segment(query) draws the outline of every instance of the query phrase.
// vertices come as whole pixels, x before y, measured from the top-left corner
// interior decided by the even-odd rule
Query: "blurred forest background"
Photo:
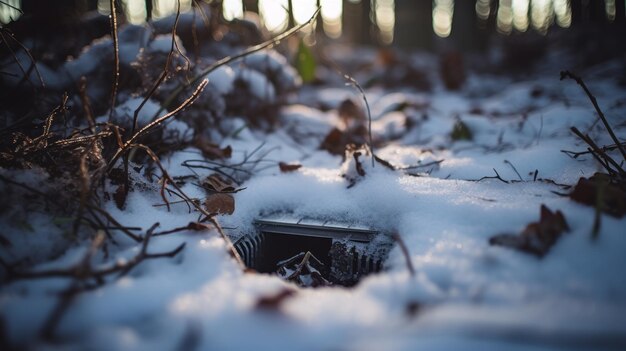
[[[626,20],[625,0],[442,0],[220,0],[181,0],[181,10],[187,11],[203,2],[219,8],[225,20],[249,18],[256,19],[272,32],[280,32],[296,24],[305,22],[320,5],[322,10],[316,27],[317,39],[331,40],[346,44],[394,46],[415,49],[434,49],[485,50],[489,45],[489,38],[499,34],[499,38],[539,37],[555,32],[572,31],[584,31],[591,34],[590,38],[602,42],[608,37],[619,37],[624,31]],[[87,12],[106,14],[110,13],[109,0],[60,0],[52,1],[30,0],[2,0],[0,4],[0,21],[5,24],[18,20],[22,16],[29,18],[20,25],[13,25],[12,30],[19,35],[21,31],[47,31],[69,27]],[[176,11],[177,0],[120,0],[118,6],[127,22],[138,24],[168,16]],[[106,23],[102,23],[102,30],[106,32]]]

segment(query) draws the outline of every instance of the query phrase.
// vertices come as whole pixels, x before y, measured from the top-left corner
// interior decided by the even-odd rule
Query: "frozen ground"
[[[428,165],[395,172],[364,158],[365,177],[357,176],[353,187],[342,174],[354,166],[318,147],[331,128],[344,126],[335,109],[320,111],[318,106],[335,107],[346,97],[362,102],[355,88],[338,86],[302,89],[297,100],[281,110],[278,129],[270,133],[240,127],[245,123],[234,115],[229,119],[236,136],[225,138],[220,145],[233,147],[232,164],[247,161],[254,166],[253,176],[240,186],[246,189],[235,194],[235,213],[217,217],[233,240],[252,231],[252,221],[261,211],[292,210],[295,214],[354,222],[398,233],[407,245],[416,274],[410,275],[399,247],[392,249],[383,273],[367,276],[355,288],[300,289],[274,276],[244,272],[227,253],[225,243],[215,231],[185,232],[152,238],[149,252],[166,252],[185,242],[186,246],[179,256],[146,261],[121,278],[110,277],[105,285],[77,296],[57,328],[60,345],[41,342],[36,336],[59,300],[57,294],[73,282],[63,278],[16,281],[0,287],[0,316],[9,342],[34,349],[61,350],[371,350],[462,349],[467,350],[626,349],[626,324],[626,220],[604,215],[598,239],[590,238],[595,210],[557,194],[569,192],[558,184],[574,185],[580,177],[589,177],[601,169],[589,155],[574,160],[560,150],[584,151],[586,147],[568,129],[573,126],[590,134],[600,146],[612,143],[583,92],[573,81],[559,81],[558,67],[520,81],[496,76],[472,74],[461,92],[448,92],[436,83],[431,93],[374,89],[366,90],[373,116],[372,131],[378,143],[375,154],[398,168]],[[508,248],[489,246],[489,238],[500,233],[518,233],[529,223],[538,221],[541,204],[563,213],[571,230],[563,235],[543,259]],[[157,191],[132,191],[122,212],[109,200],[105,208],[125,226],[147,228],[159,221],[161,230],[183,226],[199,217],[183,204],[174,204],[168,213]],[[614,80],[617,63],[581,72],[622,141],[626,136],[625,89]],[[105,260],[102,253],[95,254],[94,265],[106,265],[133,257],[141,248],[118,232],[119,247],[110,247],[111,258]],[[173,177],[193,174],[182,162],[200,157],[197,148],[187,148],[162,160]],[[35,270],[69,267],[83,258],[88,245],[73,246],[56,259],[36,266]],[[473,141],[451,141],[450,132],[459,120],[472,131]],[[189,182],[182,188],[190,197],[204,198],[204,190]],[[300,163],[303,167],[291,173],[280,172],[277,162]],[[231,89],[221,78],[234,74],[228,70],[216,75],[218,91]],[[287,289],[295,292],[273,303],[258,303]],[[48,234],[31,241],[55,243],[54,228]],[[259,96],[267,96],[261,77],[254,77]],[[194,169],[201,178],[211,171]],[[126,104],[131,111],[138,101],[130,100]]]

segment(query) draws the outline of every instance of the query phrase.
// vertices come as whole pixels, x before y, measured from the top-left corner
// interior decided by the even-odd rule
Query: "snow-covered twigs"
[[[169,68],[171,64],[175,48],[182,54],[176,43],[176,37],[177,29],[180,17],[180,0],[177,0],[177,10],[175,19],[174,24],[172,30],[172,40],[170,49],[164,68],[159,77],[146,95],[143,100],[134,112],[133,121],[131,132],[131,136],[135,131],[137,127],[137,121],[139,116],[139,112],[142,110],[146,103],[152,96],[163,82],[170,72],[169,73]],[[111,106],[112,110],[115,106]]]
[[[130,139],[121,147],[120,147],[111,159],[108,164],[107,170],[110,171],[113,167],[118,159],[129,150],[131,146],[135,144],[141,137],[150,132],[157,126],[161,124],[168,119],[174,116],[193,103],[208,84],[208,80],[204,79],[197,87],[193,94],[179,106],[176,109],[153,121],[132,135]]]
[[[251,47],[235,55],[225,57],[213,63],[188,82],[184,84],[182,84],[170,94],[156,114],[161,113],[164,109],[168,108],[185,89],[203,79],[209,74],[222,66],[227,65],[235,61],[252,54],[275,46],[284,40],[298,32],[310,24],[316,19],[320,12],[320,8],[317,8],[309,20],[292,28],[273,38],[257,45]]]
[[[161,170],[163,178],[167,180],[177,191],[179,195],[183,197],[186,202],[191,205],[203,215],[205,216],[204,220],[208,220],[215,228],[226,243],[230,255],[236,260],[240,267],[244,268],[245,264],[230,239],[223,231],[219,223],[215,220],[214,215],[205,210],[198,202],[188,196],[176,183],[171,177],[165,168],[161,163],[158,158],[150,148],[141,144],[133,144],[128,147],[128,149],[137,148],[144,150],[151,158],[159,168]]]

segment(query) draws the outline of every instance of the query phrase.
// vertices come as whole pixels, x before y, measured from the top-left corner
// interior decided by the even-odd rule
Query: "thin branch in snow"
[[[590,91],[587,87],[583,80],[578,76],[568,71],[563,71],[559,74],[561,75],[560,79],[570,78],[576,81],[577,84],[580,85],[590,100],[603,123],[613,141],[618,148],[625,161],[626,159],[626,151],[614,133],[613,130],[608,122],[599,106],[595,97]]]
[[[208,84],[208,80],[204,79],[197,87],[193,94],[178,107],[172,111],[157,119],[147,125],[138,131],[125,143],[117,151],[109,162],[107,167],[107,171],[110,171],[113,167],[118,159],[130,149],[130,146],[135,145],[139,138],[153,130],[153,128],[159,125],[168,119],[174,116],[193,103]]]
[[[401,236],[397,233],[393,233],[392,238],[397,242],[400,247],[403,254],[406,262],[407,268],[411,276],[415,276],[415,272],[407,246]]]
[[[515,166],[509,161],[508,160],[504,160],[504,163],[509,165],[517,175],[520,181],[524,181],[523,180],[520,174],[517,170]]]

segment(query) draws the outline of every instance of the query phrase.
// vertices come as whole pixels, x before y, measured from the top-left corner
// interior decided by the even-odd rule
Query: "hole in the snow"
[[[381,271],[388,253],[393,245],[388,236],[374,229],[357,225],[309,218],[297,218],[282,214],[259,218],[255,222],[257,230],[256,234],[244,236],[235,243],[235,247],[248,267],[263,273],[277,274],[283,278],[304,286],[312,287],[330,285],[354,286],[364,275]]]

